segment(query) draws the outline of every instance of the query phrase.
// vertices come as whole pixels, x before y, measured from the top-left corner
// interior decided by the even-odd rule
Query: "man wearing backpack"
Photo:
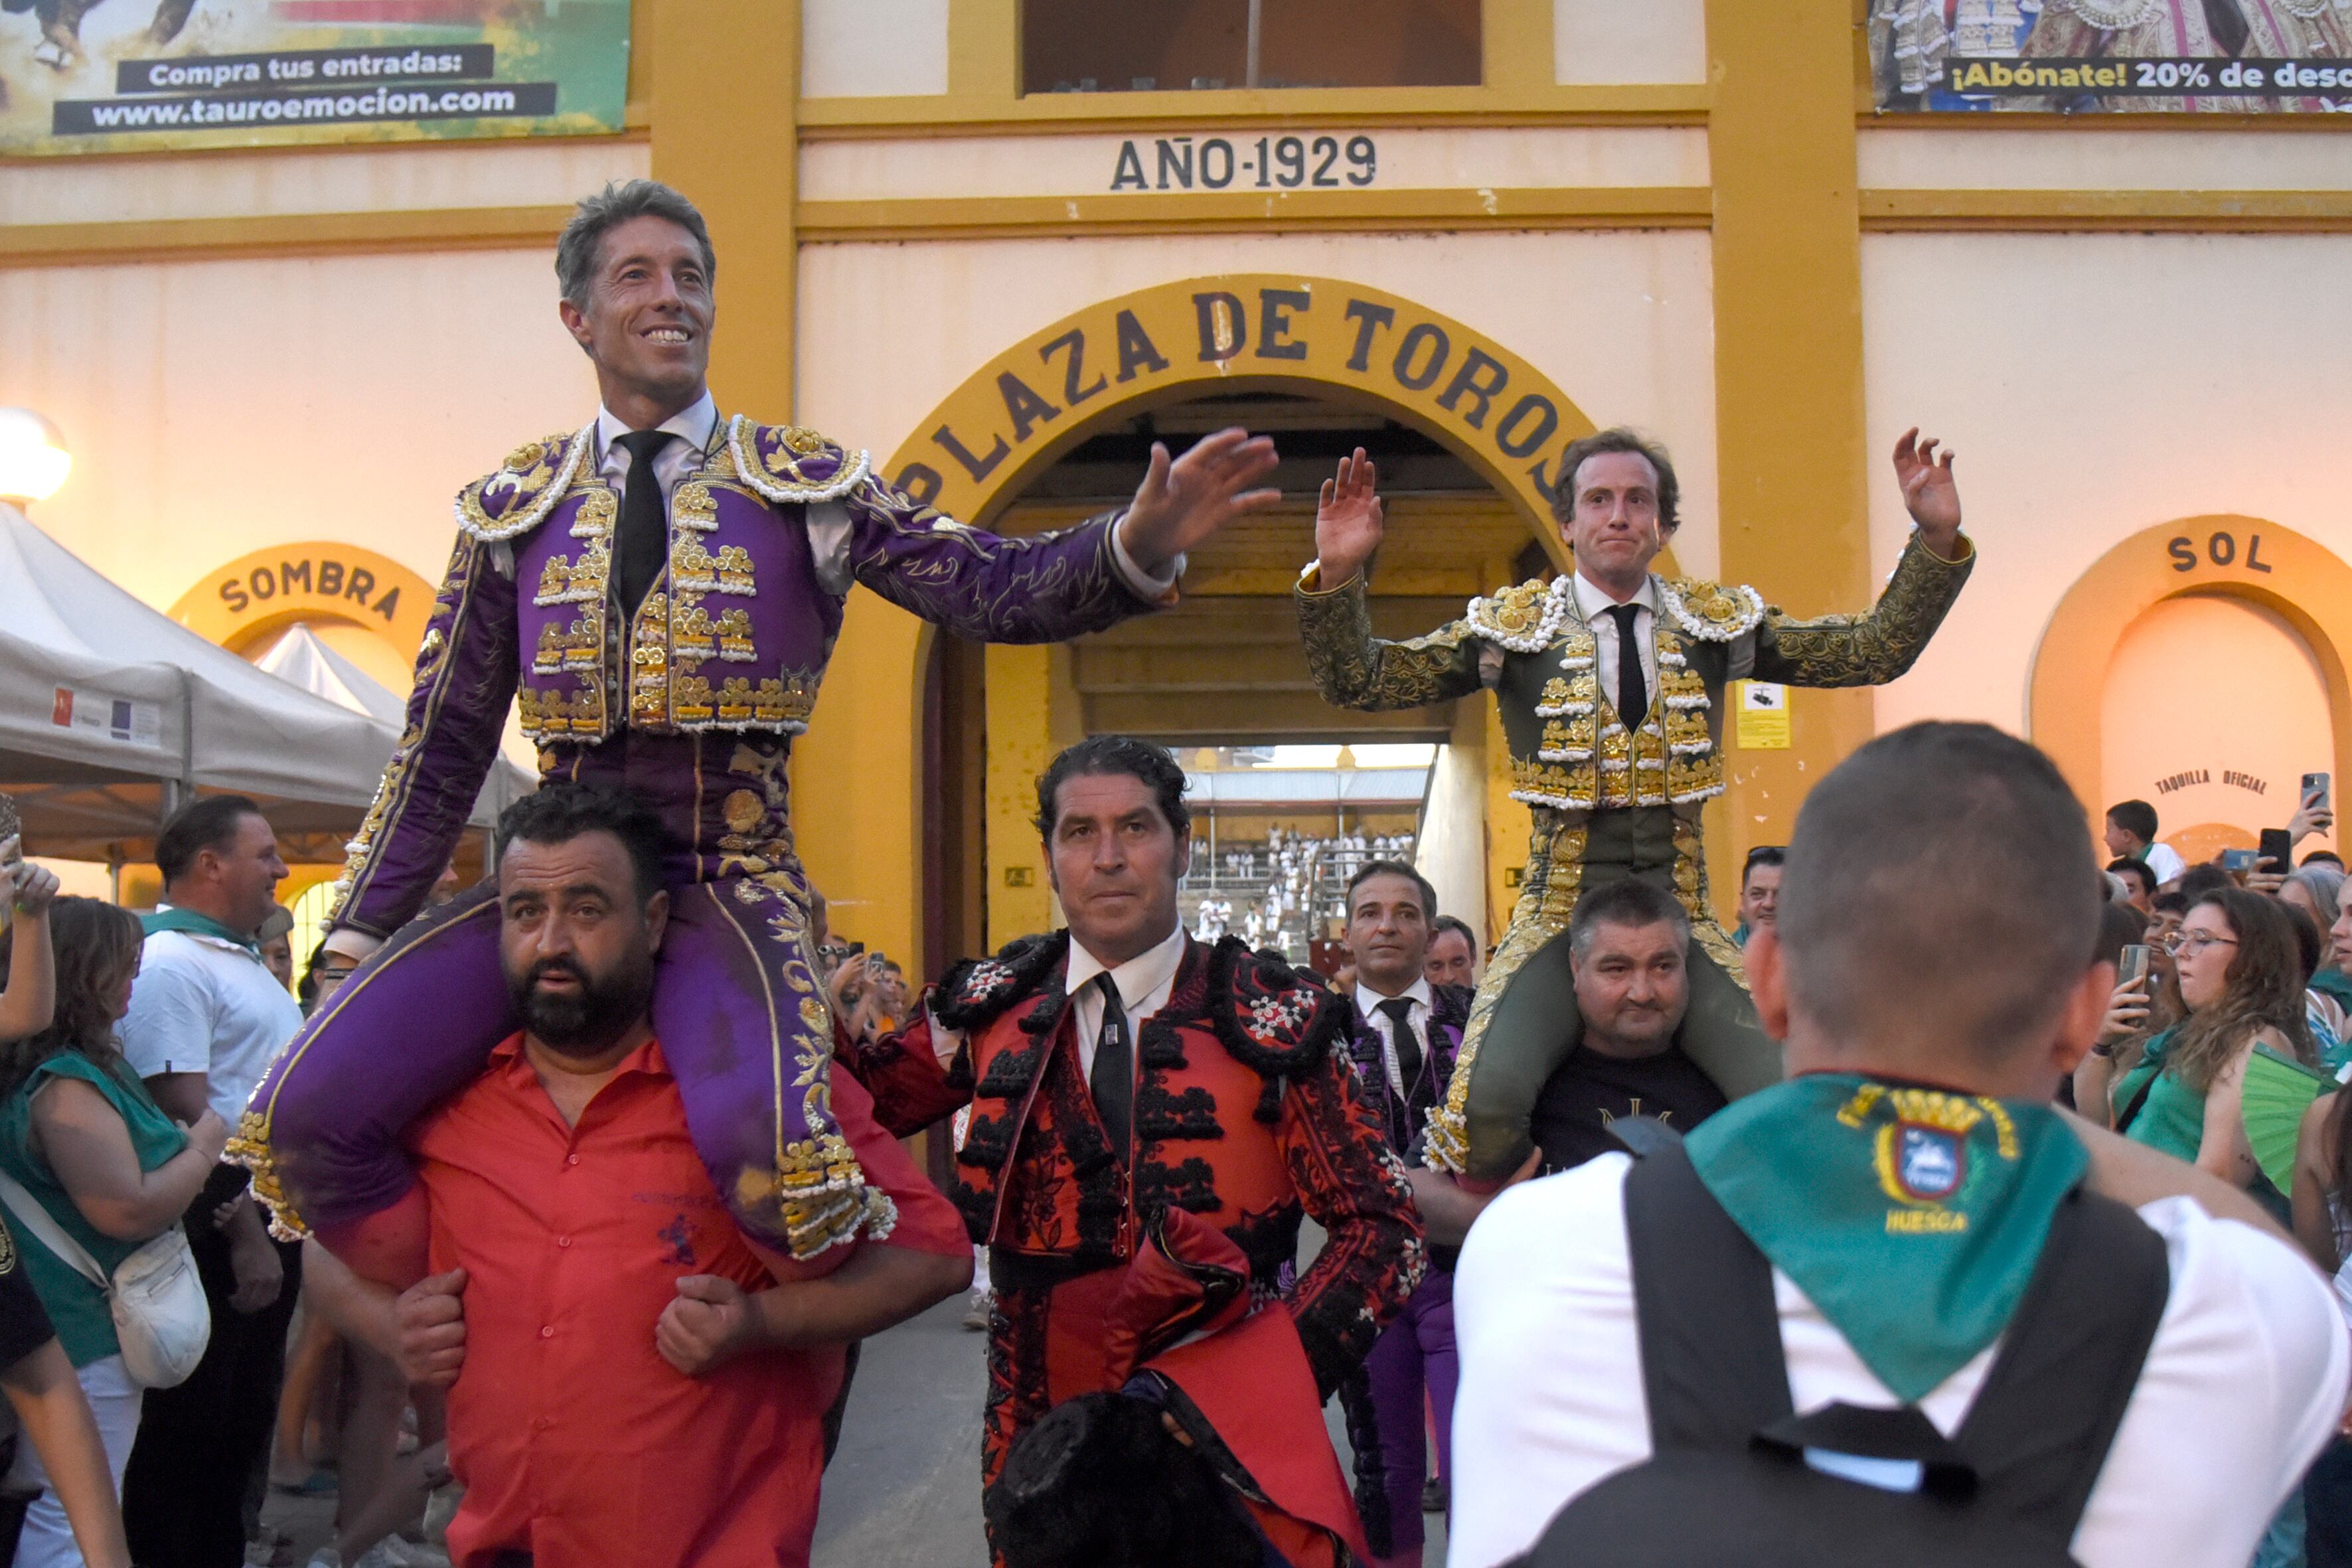
[[[1503,1194],[1471,1231],[1456,1278],[1462,1383],[1456,1406],[1453,1568],[1502,1564],[2080,1563],[2086,1567],[2238,1568],[2343,1411],[2352,1354],[2326,1286],[2240,1194],[2053,1110],[2050,1097],[2096,1035],[2113,972],[2090,963],[2099,892],[2084,814],[2056,769],[2034,748],[1982,725],[1919,724],[1872,742],[1813,789],[1789,849],[1776,926],[1759,930],[1747,959],[1762,1022],[1786,1047],[1790,1081],[1738,1102],[1680,1142],[1628,1135],[1645,1158],[1610,1155]],[[1948,890],[1930,908],[1915,898],[1922,884]]]

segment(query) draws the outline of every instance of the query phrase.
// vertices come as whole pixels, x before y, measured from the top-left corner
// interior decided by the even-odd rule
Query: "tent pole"
[[[162,791],[163,805],[159,826],[194,798],[194,676],[186,668],[174,667],[180,684],[183,727],[183,747],[180,773],[176,780],[169,782]]]

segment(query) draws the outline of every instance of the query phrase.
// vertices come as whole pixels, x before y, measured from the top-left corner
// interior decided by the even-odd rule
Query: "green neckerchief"
[[[194,910],[172,906],[164,906],[141,918],[145,933],[149,935],[166,931],[209,937],[232,943],[257,956],[259,952],[258,943],[251,934],[241,935],[212,918]]]
[[[1833,1073],[1804,1076],[1736,1101],[1690,1132],[1685,1145],[1705,1185],[1776,1267],[1790,1276],[1897,1399],[1916,1403],[1996,1340],[2012,1317],[2038,1261],[2056,1206],[2084,1176],[2089,1158],[2078,1139],[2049,1108]]]
[[[2311,980],[2309,988],[2322,993],[2352,1008],[2352,976],[2348,976],[2340,969],[2332,964],[2316,972]]]

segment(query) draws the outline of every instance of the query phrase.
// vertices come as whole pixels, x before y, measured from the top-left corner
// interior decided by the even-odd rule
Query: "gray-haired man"
[[[541,776],[606,785],[650,803],[664,819],[674,905],[652,1006],[697,1145],[740,1225],[800,1263],[890,1226],[890,1204],[866,1182],[826,1098],[832,1028],[810,941],[812,896],[791,833],[786,759],[812,711],[855,584],[967,638],[1044,643],[1101,629],[1165,602],[1187,551],[1277,493],[1256,487],[1276,462],[1271,443],[1234,428],[1205,437],[1175,461],[1159,446],[1132,504],[1070,531],[1003,539],[948,520],[871,472],[866,456],[806,429],[722,416],[707,384],[717,261],[701,216],[675,190],[637,180],[584,201],[557,247],[561,321],[593,363],[603,405],[591,423],[518,447],[499,471],[459,492],[456,552],[420,651],[405,731],[352,848],[328,946],[371,960],[265,1083],[233,1149],[257,1170],[257,1188],[386,1284],[404,1285],[422,1271],[423,1228],[399,1140],[410,1122],[478,1072],[488,1049],[513,1028],[495,960],[496,907],[478,890],[411,924],[443,869],[496,752],[510,700],[541,751]]]

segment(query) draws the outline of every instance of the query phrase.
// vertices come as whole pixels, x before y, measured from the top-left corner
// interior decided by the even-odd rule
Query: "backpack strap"
[[[2079,1187],[2056,1210],[2039,1262],[1983,1385],[1952,1440],[1978,1470],[1981,1501],[2063,1541],[2072,1540],[2137,1384],[2169,1297],[2168,1259],[2165,1241],[2127,1205]]]
[[[1623,1184],[1628,1244],[1653,1449],[1746,1452],[1757,1432],[1793,1414],[1770,1265],[1704,1185],[1680,1142],[1643,1151]]]
[[[2126,1135],[2142,1110],[2157,1080],[2163,1076],[2160,1067],[2143,1081],[2132,1099],[2117,1116],[2113,1129],[2118,1136]]]

